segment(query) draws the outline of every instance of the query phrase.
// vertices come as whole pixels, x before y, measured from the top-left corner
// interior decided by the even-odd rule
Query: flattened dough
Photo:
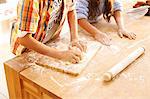
[[[87,47],[87,51],[84,56],[82,60],[77,64],[72,64],[67,62],[63,62],[63,61],[48,57],[49,56],[45,56],[40,54],[41,55],[40,58],[36,61],[36,65],[37,63],[38,65],[53,69],[55,69],[55,70],[70,74],[74,75],[75,76],[79,75],[86,67],[90,61],[96,53],[101,47],[101,44],[100,43],[95,41],[92,39],[85,39],[85,36],[84,38],[80,38],[84,41],[86,41]],[[55,48],[61,50],[66,50],[68,49],[69,41],[70,43],[69,39],[68,39],[64,37],[59,40],[57,40],[48,44],[47,45]]]

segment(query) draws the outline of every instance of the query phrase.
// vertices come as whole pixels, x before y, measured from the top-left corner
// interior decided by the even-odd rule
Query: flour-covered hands
[[[135,40],[136,38],[136,34],[133,33],[128,31],[125,29],[118,29],[118,33],[119,37],[123,38],[123,36],[124,36],[130,39],[131,40]]]
[[[97,32],[94,36],[95,39],[104,45],[109,46],[111,45],[111,39],[107,34],[100,32],[98,34]]]
[[[60,60],[61,60],[73,63],[76,64],[74,63],[79,63],[82,58],[82,53],[79,49],[78,51],[77,48],[70,48],[69,50],[60,52],[61,56],[60,54]]]
[[[70,47],[75,47],[79,48],[81,52],[86,52],[87,48],[87,46],[85,42],[77,40],[73,40],[72,42],[71,40],[71,43]]]

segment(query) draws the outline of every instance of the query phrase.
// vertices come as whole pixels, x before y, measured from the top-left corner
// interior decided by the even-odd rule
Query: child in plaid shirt
[[[17,7],[17,21],[13,24],[11,36],[11,49],[14,54],[19,55],[27,48],[48,56],[59,59],[72,62],[72,63],[76,63],[80,61],[81,57],[82,51],[85,51],[86,47],[80,42],[78,40],[77,25],[75,8],[74,1],[72,0],[20,0]],[[49,47],[44,44],[45,43],[50,40],[52,40],[58,37],[62,29],[63,24],[64,26],[64,21],[66,20],[66,16],[68,16],[68,21],[70,30],[72,47],[73,46],[74,46],[80,49],[81,51],[73,49],[71,49],[67,51],[60,51],[53,48]]]

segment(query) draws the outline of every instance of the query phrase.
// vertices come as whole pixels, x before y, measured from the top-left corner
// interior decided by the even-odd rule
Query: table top
[[[148,97],[150,97],[149,91],[150,93],[150,78],[149,80],[150,70],[149,66],[150,62],[150,36],[149,31],[150,21],[150,17],[144,17],[136,20],[132,20],[127,18],[125,22],[126,27],[129,31],[133,31],[137,36],[136,40],[130,40],[126,38],[120,39],[116,33],[116,28],[117,28],[114,21],[112,23],[108,23],[103,20],[98,23],[94,24],[95,26],[101,30],[101,31],[106,32],[112,37],[113,41],[113,45],[109,47],[103,46],[102,47],[88,65],[85,69],[80,75],[76,77],[49,69],[36,65],[31,64],[25,59],[26,55],[26,54],[23,55],[10,60],[6,62],[10,67],[15,69],[16,71],[20,72],[21,76],[31,81],[45,89],[50,92],[62,98],[75,98],[73,99],[80,98],[85,99],[98,98],[107,99],[111,97],[113,99],[124,99],[126,96],[126,99],[148,99]],[[105,72],[114,65],[120,61],[139,46],[144,46],[146,50],[144,55],[143,55],[130,65],[122,72],[117,76],[112,81],[108,83],[104,83],[101,81],[101,77],[104,72]],[[81,29],[80,28],[80,33],[84,32],[86,32]]]
[[[122,38],[119,38],[116,32],[117,27],[113,19],[112,23],[108,23],[103,20],[98,23],[94,24],[97,28],[111,36],[113,40],[113,45],[110,47],[102,46],[102,47],[88,65],[85,69],[80,75],[76,77],[49,69],[36,65],[29,63],[27,57],[27,53],[24,54],[20,56],[14,58],[4,63],[6,64],[11,68],[12,68],[18,72],[20,72],[21,77],[22,77],[29,80],[38,85],[44,89],[62,98],[69,99],[75,99],[79,98],[86,99],[100,99],[98,98],[105,99],[110,99],[108,98],[117,99],[149,99],[150,95],[149,93],[150,91],[150,78],[149,80],[150,70],[149,66],[150,62],[150,36],[149,31],[150,21],[150,17],[145,17],[138,19],[130,19],[126,17],[125,18],[125,24],[126,28],[130,31],[133,31],[137,36],[136,40],[130,40],[126,38],[120,39]],[[140,46],[144,46],[146,50],[144,55],[143,55],[130,65],[122,72],[118,75],[112,81],[108,83],[103,83],[101,80],[102,74],[108,70],[125,57],[131,52],[135,49],[139,47]],[[80,33],[85,32],[84,30],[80,29],[79,30]],[[125,4],[129,6],[127,2]]]

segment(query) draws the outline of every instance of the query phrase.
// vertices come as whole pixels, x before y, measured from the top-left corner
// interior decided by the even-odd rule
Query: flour
[[[38,59],[35,59],[38,61],[34,62],[38,65],[53,69],[69,74],[71,74],[77,76],[87,65],[88,67],[88,63],[93,57],[96,53],[101,47],[101,44],[98,42],[92,39],[91,38],[84,35],[80,38],[83,43],[87,45],[87,49],[86,53],[83,54],[83,57],[81,61],[77,64],[73,64],[69,62],[67,62],[60,60],[54,58],[39,54],[35,56],[39,56],[38,57]],[[51,42],[46,45],[49,46],[52,48],[53,48],[57,49],[61,51],[65,51],[69,49],[70,43],[70,39],[65,36],[63,37],[62,37]],[[32,55],[33,56],[34,58],[34,55]],[[85,39],[86,38],[88,39]]]

